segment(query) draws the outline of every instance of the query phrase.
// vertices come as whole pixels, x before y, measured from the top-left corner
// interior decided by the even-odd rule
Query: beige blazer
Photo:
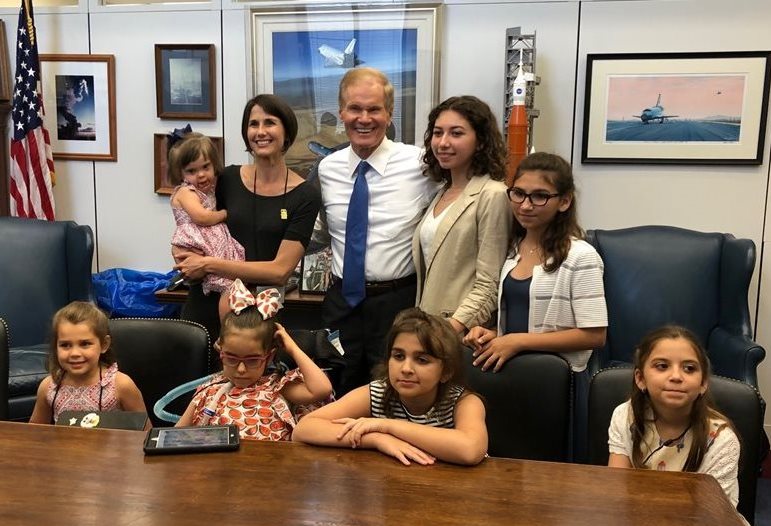
[[[437,229],[430,254],[423,254],[420,243],[420,233],[425,217],[420,222],[413,236],[412,251],[418,279],[416,305],[429,313],[446,317],[452,317],[469,328],[490,322],[497,303],[497,293],[500,271],[505,260],[511,241],[513,226],[513,216],[503,183],[491,180],[488,175],[472,177],[462,193],[450,207]],[[442,193],[441,191],[428,207],[426,214],[431,214]]]

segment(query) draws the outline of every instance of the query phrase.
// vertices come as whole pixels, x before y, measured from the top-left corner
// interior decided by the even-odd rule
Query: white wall
[[[572,157],[580,193],[580,217],[585,228],[616,228],[644,224],[667,224],[705,231],[729,232],[754,240],[760,252],[771,236],[765,225],[771,132],[766,134],[763,166],[677,166],[581,165],[580,160],[586,53],[745,50],[771,50],[771,4],[763,0],[743,0],[730,5],[712,0],[597,0],[593,1],[445,0],[442,28],[440,96],[472,93],[487,101],[502,118],[505,28],[517,26],[537,34],[537,72],[542,80],[536,92],[536,104],[542,113],[535,123],[535,148]],[[57,217],[91,225],[97,234],[97,269],[120,267],[162,271],[171,269],[168,241],[174,225],[166,197],[154,195],[152,134],[166,132],[187,122],[156,119],[153,45],[157,43],[212,43],[216,44],[219,100],[217,121],[192,121],[195,130],[225,137],[226,163],[245,162],[239,129],[242,106],[252,89],[248,5],[226,0],[202,6],[140,6],[104,7],[83,2],[76,10],[37,9],[36,19],[41,53],[108,53],[116,56],[118,162],[57,161],[58,184],[55,189]],[[771,271],[768,263],[754,278],[750,296],[751,310],[759,309],[756,322],[758,342],[771,349]],[[16,11],[0,11],[8,33],[9,50],[15,49]],[[771,396],[771,358],[760,367],[761,391]],[[254,3],[262,9],[318,3],[298,1]]]

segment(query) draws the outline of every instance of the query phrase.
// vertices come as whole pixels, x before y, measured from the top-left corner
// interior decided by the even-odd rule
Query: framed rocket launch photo
[[[696,164],[761,164],[762,160],[769,90],[770,52],[722,52],[718,53],[591,54],[587,58],[582,157],[583,163]]]
[[[115,95],[115,59],[113,55],[76,55],[40,54],[43,99],[47,110],[44,119],[48,130],[54,159],[117,161],[117,149]]]
[[[253,76],[253,93],[273,93],[283,98],[295,110],[299,127],[297,139],[287,153],[287,164],[301,176],[307,176],[319,159],[347,142],[344,126],[339,117],[338,89],[340,80],[347,70],[359,66],[367,66],[379,69],[387,75],[395,88],[395,101],[389,137],[401,142],[414,144],[422,141],[424,123],[438,96],[438,21],[441,5],[420,6],[323,8],[293,11],[256,10],[252,12]]]

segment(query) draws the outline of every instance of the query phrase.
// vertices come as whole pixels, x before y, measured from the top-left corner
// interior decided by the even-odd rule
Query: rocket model
[[[513,178],[520,163],[528,153],[528,128],[529,124],[526,107],[526,82],[523,67],[522,57],[523,51],[520,49],[519,69],[513,84],[512,94],[513,100],[507,128],[507,148],[508,152],[506,182],[507,186],[511,186]]]

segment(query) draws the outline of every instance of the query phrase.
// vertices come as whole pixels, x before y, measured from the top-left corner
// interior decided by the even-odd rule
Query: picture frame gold
[[[116,108],[115,55],[57,54],[40,54],[40,62],[43,97],[48,109],[43,119],[50,134],[53,159],[105,161],[117,161]]]

